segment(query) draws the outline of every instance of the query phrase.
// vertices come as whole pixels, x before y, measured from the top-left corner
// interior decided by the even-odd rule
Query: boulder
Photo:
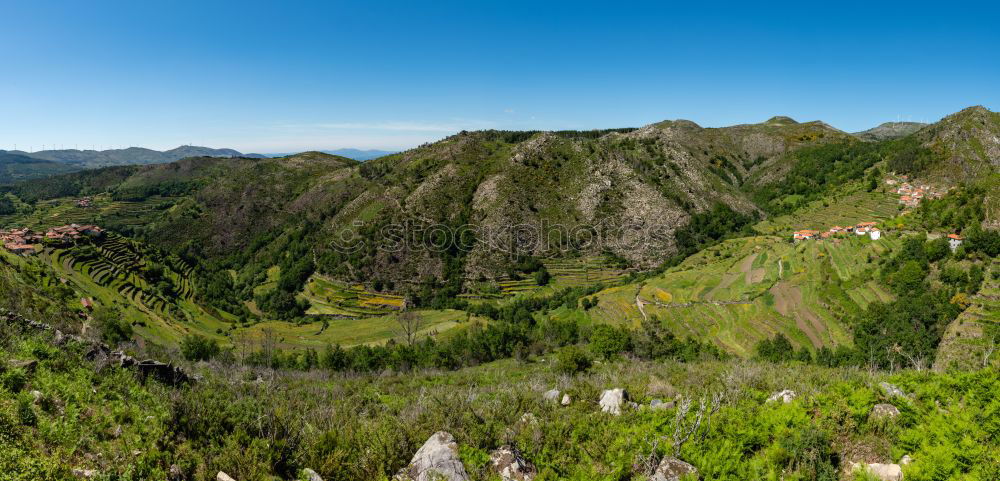
[[[795,392],[791,390],[782,390],[771,395],[766,401],[769,402],[781,401],[784,403],[789,403],[793,401],[797,396]]]
[[[602,412],[609,413],[615,415],[620,415],[622,411],[622,406],[628,398],[627,392],[621,388],[606,390],[602,392],[599,402]]]
[[[854,464],[853,471],[866,471],[871,475],[881,481],[903,481],[903,476],[901,467],[897,464],[869,463],[871,464]]]
[[[308,468],[304,468],[302,472],[302,478],[308,481],[323,481],[322,477],[317,473],[313,470]]]
[[[22,369],[27,372],[30,373],[34,372],[38,364],[38,360],[22,360],[12,359],[8,361],[8,367],[14,369]]]
[[[490,453],[491,466],[501,477],[505,481],[532,481],[537,474],[536,468],[522,456],[521,452],[514,447],[509,445],[505,445]]]
[[[561,405],[564,406],[569,406],[571,403],[571,398],[568,394],[564,394],[561,400]]]
[[[551,402],[559,402],[560,391],[556,389],[551,390],[547,391],[543,394],[543,400]]]
[[[698,470],[692,465],[674,457],[667,456],[663,458],[650,478],[650,481],[679,481],[685,476],[691,474],[694,478],[698,478]]]
[[[872,409],[870,415],[871,417],[880,418],[895,418],[900,415],[900,411],[896,407],[891,404],[876,404]]]
[[[671,409],[675,407],[674,401],[665,402],[660,399],[653,399],[650,403],[650,408],[653,410],[660,410]]]
[[[879,385],[887,397],[907,397],[906,393],[899,388],[893,385],[886,382],[881,382]]]
[[[902,465],[909,465],[913,461],[910,455],[905,455],[900,459],[899,464]]]
[[[446,432],[440,431],[431,436],[413,457],[409,465],[401,470],[393,479],[397,481],[469,481],[469,477],[458,455],[458,447],[452,435]]]
[[[226,472],[219,471],[216,477],[216,481],[235,481],[232,477],[225,473]]]

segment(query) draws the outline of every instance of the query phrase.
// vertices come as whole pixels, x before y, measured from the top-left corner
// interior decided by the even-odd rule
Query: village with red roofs
[[[95,225],[84,225],[73,224],[50,228],[44,234],[35,232],[27,228],[17,228],[9,230],[0,230],[0,242],[6,250],[19,255],[31,255],[37,252],[36,247],[44,244],[53,245],[63,245],[70,244],[85,236],[90,237],[101,237],[104,233],[103,229]]]

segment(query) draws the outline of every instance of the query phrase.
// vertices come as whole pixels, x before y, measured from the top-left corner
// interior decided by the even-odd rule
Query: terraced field
[[[382,316],[401,310],[404,304],[403,296],[369,292],[362,285],[350,285],[330,279],[315,273],[307,282],[301,296],[309,301],[312,306],[307,312],[308,315],[334,316],[348,318],[362,318]]]
[[[851,237],[794,244],[780,237],[764,236],[734,239],[700,252],[658,277],[601,291],[594,296],[599,304],[587,312],[592,321],[638,326],[643,319],[657,318],[680,337],[692,336],[711,341],[731,352],[746,355],[759,340],[783,333],[796,344],[815,347],[849,344],[851,337],[844,324],[844,319],[858,313],[874,300],[889,300],[892,296],[871,279],[877,259],[891,251],[900,241],[889,233],[879,241],[872,241],[865,237]]]
[[[792,231],[804,229],[813,229],[823,231],[838,225],[843,226],[854,225],[860,222],[868,221],[883,222],[899,215],[900,211],[897,196],[881,192],[866,192],[858,190],[831,198],[814,202],[792,214],[777,217],[763,221],[754,226],[755,231],[765,235],[791,236]]]
[[[941,371],[952,367],[977,369],[983,367],[983,360],[987,352],[1000,350],[995,336],[1000,334],[1000,280],[994,278],[990,273],[1000,271],[1000,260],[994,259],[991,268],[987,270],[987,276],[979,293],[971,298],[969,307],[952,322],[945,331],[935,360],[934,369]]]
[[[598,284],[613,284],[628,275],[628,271],[609,266],[607,260],[599,257],[589,258],[547,259],[541,262],[551,276],[548,286],[539,286],[531,275],[516,280],[505,278],[497,281],[498,291],[490,291],[483,289],[473,292],[459,295],[461,297],[472,300],[494,301],[525,295],[541,294],[564,288],[586,286]]]

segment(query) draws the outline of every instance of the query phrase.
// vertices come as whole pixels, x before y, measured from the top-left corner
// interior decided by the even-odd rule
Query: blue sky
[[[856,131],[896,118],[931,121],[972,104],[1000,109],[1000,8],[993,3],[956,2],[928,7],[918,3],[758,2],[745,6],[706,2],[528,2],[510,1],[362,2],[310,1],[284,2],[149,1],[37,2],[0,0],[0,138],[0,149],[142,146],[161,149],[189,143],[257,152],[279,152],[346,147],[400,149],[435,140],[461,129],[582,129],[639,126],[665,119],[686,118],[708,127],[763,121],[776,114],[803,120],[821,119],[843,130]]]

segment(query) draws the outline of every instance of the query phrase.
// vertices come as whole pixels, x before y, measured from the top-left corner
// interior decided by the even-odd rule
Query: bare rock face
[[[870,416],[877,418],[895,418],[900,415],[900,411],[894,406],[890,404],[876,404],[872,409]]]
[[[504,481],[532,481],[538,473],[535,466],[528,462],[514,446],[505,445],[490,454],[492,468],[499,474]]]
[[[216,477],[216,481],[235,481],[234,478],[233,478],[224,472],[220,471],[218,473]]]
[[[452,435],[446,432],[440,431],[431,436],[413,457],[409,465],[398,473],[393,479],[397,481],[469,481],[469,477],[458,455],[458,447]]]
[[[609,413],[615,415],[620,415],[624,404],[628,398],[627,392],[621,388],[615,388],[617,389],[606,390],[602,392],[599,402],[602,412]]]
[[[679,481],[687,475],[693,475],[696,479],[698,476],[698,470],[692,465],[674,457],[667,456],[663,458],[649,481]]]
[[[897,464],[884,464],[880,463],[860,464],[854,463],[852,470],[854,472],[866,472],[878,479],[882,481],[903,481],[902,468]]]
[[[773,402],[780,401],[787,404],[793,401],[797,396],[795,392],[791,390],[783,390],[778,392],[771,395],[767,400],[767,402]]]
[[[308,481],[323,481],[322,477],[317,473],[313,470],[308,468],[304,468],[302,473],[303,477]]]

